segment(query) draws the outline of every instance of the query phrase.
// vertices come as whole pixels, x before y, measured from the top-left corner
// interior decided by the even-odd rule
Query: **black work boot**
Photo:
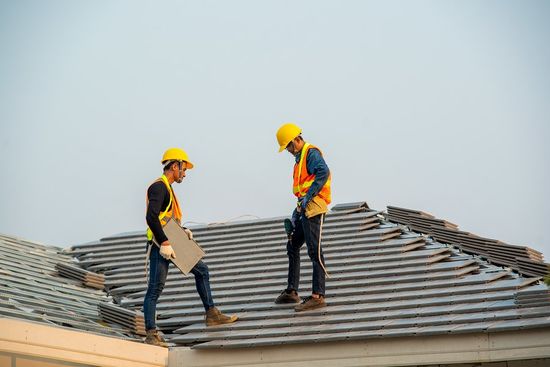
[[[317,309],[321,308],[326,307],[326,303],[324,298],[325,297],[321,295],[317,298],[312,297],[314,296],[309,296],[304,299],[301,304],[300,304],[295,307],[295,311],[299,312],[301,311],[305,311]]]
[[[295,290],[287,290],[289,289],[285,290],[276,298],[275,303],[278,304],[282,304],[299,303],[301,299],[300,298]]]
[[[206,313],[205,322],[207,327],[208,326],[212,326],[232,323],[236,321],[237,321],[238,317],[234,315],[230,316],[225,315],[220,312],[216,307],[211,307]]]
[[[168,346],[164,339],[160,335],[157,329],[152,329],[154,330],[147,330],[146,333],[145,343],[152,345],[164,347]]]

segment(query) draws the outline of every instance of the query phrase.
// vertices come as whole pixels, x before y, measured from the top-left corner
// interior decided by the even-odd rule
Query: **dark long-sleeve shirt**
[[[146,220],[147,224],[151,230],[155,239],[159,245],[168,240],[162,228],[159,218],[160,213],[164,212],[168,206],[170,201],[170,196],[166,185],[161,181],[154,182],[148,189],[147,192],[149,202],[146,213]]]

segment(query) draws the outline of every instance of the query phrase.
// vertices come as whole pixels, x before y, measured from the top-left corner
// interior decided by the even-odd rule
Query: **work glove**
[[[160,248],[160,255],[167,260],[174,259],[176,258],[175,252],[170,244],[166,245],[161,245]]]
[[[193,234],[191,230],[187,228],[183,228],[185,232],[188,236],[190,240],[193,240]]]
[[[300,213],[301,214],[303,210],[301,209],[303,209],[302,204],[302,200],[304,199],[299,199],[297,203],[296,209],[297,213]]]

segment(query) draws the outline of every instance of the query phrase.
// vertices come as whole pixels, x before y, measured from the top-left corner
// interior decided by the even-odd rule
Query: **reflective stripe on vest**
[[[316,175],[307,173],[307,164],[306,162],[309,149],[318,149],[322,156],[322,152],[316,147],[306,142],[302,148],[300,161],[294,165],[293,182],[293,193],[298,198],[304,197],[315,180]],[[328,179],[317,195],[324,200],[328,206],[331,201],[331,174],[329,173]]]
[[[163,227],[168,221],[171,218],[175,220],[180,224],[181,224],[182,213],[176,196],[173,194],[172,189],[166,176],[164,174],[154,182],[163,181],[170,195],[168,204],[164,212],[159,215],[159,221]],[[153,239],[153,234],[150,228],[148,227],[146,232],[147,236],[147,240],[150,241]],[[149,201],[147,195],[146,200],[147,208]]]

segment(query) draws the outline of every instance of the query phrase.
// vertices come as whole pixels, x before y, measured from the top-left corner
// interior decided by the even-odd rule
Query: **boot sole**
[[[306,309],[301,309],[295,308],[296,313],[297,312],[301,312],[323,308],[327,306],[325,302],[324,304],[317,305],[312,307],[304,308]]]
[[[238,316],[231,316],[230,319],[224,322],[206,322],[206,326],[214,326],[228,324],[236,322],[238,320]]]
[[[301,301],[299,300],[292,300],[288,299],[290,300],[277,301],[276,299],[275,304],[293,304],[298,303]]]
[[[166,348],[168,347],[168,344],[167,343],[163,343],[161,342],[157,343],[143,342],[147,345],[156,346]]]

